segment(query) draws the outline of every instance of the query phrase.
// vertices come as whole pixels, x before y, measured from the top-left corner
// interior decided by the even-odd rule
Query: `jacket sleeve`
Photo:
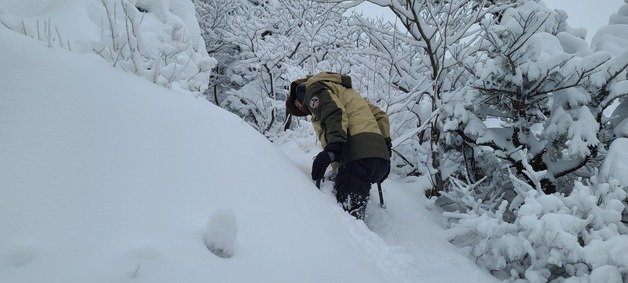
[[[390,128],[389,117],[387,113],[383,111],[378,107],[367,101],[369,105],[371,111],[377,122],[379,128],[381,132],[385,139],[390,139]]]
[[[324,140],[326,145],[336,142],[346,143],[347,137],[348,118],[345,110],[341,103],[331,95],[327,89],[321,86],[313,86],[308,92],[306,96],[307,106],[311,113],[314,121],[319,121],[322,132],[324,136]]]

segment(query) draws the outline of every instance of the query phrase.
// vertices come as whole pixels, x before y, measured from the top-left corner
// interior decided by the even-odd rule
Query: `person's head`
[[[286,102],[286,110],[288,114],[292,114],[294,116],[307,116],[308,114],[302,108],[303,103],[305,98],[306,88],[306,79],[299,79],[291,82],[290,90],[288,98]]]

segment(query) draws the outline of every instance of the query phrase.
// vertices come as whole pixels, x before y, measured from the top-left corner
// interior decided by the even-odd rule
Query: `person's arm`
[[[312,115],[314,120],[319,120],[327,146],[333,143],[345,144],[347,140],[348,119],[346,111],[340,102],[336,97],[329,93],[329,90],[320,84],[316,84],[309,87],[307,91],[306,100],[305,104]]]
[[[344,108],[337,98],[333,95],[322,85],[318,84],[312,86],[308,87],[304,107],[307,107],[313,117],[313,121],[320,124],[326,144],[324,150],[319,153],[314,159],[312,167],[312,180],[319,180],[323,177],[327,168],[331,163],[341,161],[344,147],[347,140],[348,118]]]

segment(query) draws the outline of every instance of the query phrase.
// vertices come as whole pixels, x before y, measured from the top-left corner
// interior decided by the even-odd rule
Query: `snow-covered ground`
[[[174,92],[112,67],[97,56],[49,48],[44,43],[0,27],[0,236],[0,282],[437,282],[489,282],[493,278],[477,267],[446,241],[438,222],[422,201],[421,188],[400,179],[384,183],[389,209],[381,212],[374,204],[369,207],[367,225],[345,214],[328,193],[329,183],[321,194],[308,178],[309,156],[286,143],[283,147],[293,161],[237,117],[202,100]],[[222,249],[221,258],[211,253],[206,246]]]

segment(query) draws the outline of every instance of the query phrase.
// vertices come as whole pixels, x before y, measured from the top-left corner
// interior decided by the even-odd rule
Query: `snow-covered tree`
[[[594,35],[591,45],[594,51],[606,52],[615,57],[621,58],[625,56],[628,51],[628,3],[626,3],[614,14],[609,18],[609,25],[603,27]],[[618,104],[610,116],[609,123],[609,127],[613,128],[615,136],[628,137],[628,99],[625,98],[628,94],[628,82],[621,81],[605,87],[605,91],[609,92],[608,98],[600,102],[600,106],[603,107],[610,103],[617,101]],[[628,75],[625,71],[621,76],[625,79]]]
[[[502,3],[495,3],[472,1],[432,1],[420,0],[410,1],[388,0],[372,0],[371,3],[387,8],[397,17],[396,22],[401,26],[400,30],[375,25],[368,21],[358,18],[357,22],[368,37],[371,48],[369,56],[381,65],[370,63],[374,68],[372,77],[380,78],[389,85],[380,92],[386,93],[391,107],[392,112],[400,112],[398,119],[411,122],[397,128],[402,138],[398,143],[408,141],[412,144],[414,156],[424,169],[417,173],[430,175],[433,186],[428,195],[438,195],[447,184],[447,180],[459,162],[460,153],[448,152],[443,125],[444,117],[448,115],[447,111],[454,109],[453,105],[464,99],[467,84],[464,78],[467,74],[455,58],[476,44],[481,31],[477,29],[477,24],[480,20],[488,18],[495,19],[500,14]],[[349,1],[349,5],[358,4],[362,1]],[[395,98],[389,97],[394,90]]]
[[[584,279],[593,282],[620,282],[626,275],[626,262],[616,254],[626,247],[618,243],[626,242],[626,225],[621,221],[626,199],[626,187],[606,175],[600,182],[596,173],[605,152],[614,138],[610,132],[612,126],[603,115],[604,110],[621,95],[620,86],[625,85],[628,56],[592,51],[583,39],[584,34],[566,25],[564,12],[548,10],[542,3],[526,1],[503,12],[498,25],[484,20],[481,24],[485,31],[482,44],[459,59],[473,76],[470,104],[459,105],[447,125],[448,132],[457,134],[474,149],[477,160],[489,158],[490,163],[476,162],[475,178],[453,181],[454,187],[443,195],[456,204],[461,212],[447,213],[451,223],[452,241],[466,249],[479,264],[486,267],[499,277],[541,282]],[[499,174],[487,174],[491,169]]]
[[[239,6],[240,1],[236,0],[194,0],[199,24],[201,30],[201,34],[205,42],[208,54],[217,60],[217,62],[212,71],[209,82],[209,87],[205,93],[207,99],[219,106],[224,99],[225,90],[238,85],[233,85],[229,78],[228,69],[230,65],[240,51],[238,46],[227,41],[226,34],[230,27],[231,21]]]
[[[577,171],[595,163],[599,150],[601,129],[603,125],[602,112],[608,104],[602,102],[608,99],[609,86],[618,80],[628,65],[626,56],[612,60],[608,54],[592,52],[583,40],[573,33],[566,24],[564,14],[547,9],[541,4],[530,1],[504,12],[501,23],[496,25],[483,22],[486,34],[482,47],[465,62],[465,66],[475,77],[472,103],[466,107],[471,113],[460,111],[459,119],[454,119],[448,130],[459,134],[468,143],[475,147],[485,147],[523,179],[532,185],[532,180],[523,173],[525,169],[524,163],[529,163],[535,171],[548,171],[540,181],[545,192],[555,192],[557,179],[575,173],[588,177],[587,173]],[[489,129],[483,123],[492,118],[500,124]]]
[[[343,9],[338,9],[339,5],[318,3],[310,1],[256,1],[240,1],[224,21],[226,25],[219,26],[219,33],[205,33],[207,43],[217,42],[214,37],[218,36],[224,47],[216,52],[214,56],[227,59],[218,65],[217,75],[222,76],[221,80],[214,82],[221,84],[221,89],[213,95],[221,106],[243,117],[261,132],[267,135],[271,132],[280,129],[285,117],[283,106],[290,81],[300,76],[323,69],[327,70],[341,68],[345,61],[338,59],[343,53],[343,47],[349,44],[351,31],[340,26],[346,21],[342,16]],[[206,11],[213,11],[210,6],[234,1],[220,1],[209,4],[197,0],[197,10],[201,19],[207,16],[209,25],[217,19]]]

